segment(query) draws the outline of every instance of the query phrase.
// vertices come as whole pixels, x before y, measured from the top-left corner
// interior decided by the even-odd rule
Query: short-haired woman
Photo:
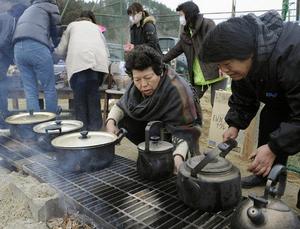
[[[145,141],[145,127],[149,121],[163,121],[167,130],[173,136],[181,140],[174,153],[174,163],[177,170],[182,161],[186,159],[188,150],[193,154],[199,154],[199,147],[198,143],[200,134],[200,126],[202,121],[201,110],[198,102],[188,82],[178,75],[172,70],[163,66],[161,56],[156,50],[146,45],[140,45],[133,49],[128,55],[125,66],[128,74],[132,77],[133,82],[119,101],[111,110],[106,121],[106,127],[109,133],[117,133],[119,127],[123,127],[128,130],[127,137],[135,144]]]

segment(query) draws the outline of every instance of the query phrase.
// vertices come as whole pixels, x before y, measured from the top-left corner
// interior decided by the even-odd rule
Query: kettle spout
[[[254,224],[258,226],[264,224],[265,222],[265,218],[262,212],[262,209],[253,207],[251,207],[247,210],[247,214],[249,218]]]

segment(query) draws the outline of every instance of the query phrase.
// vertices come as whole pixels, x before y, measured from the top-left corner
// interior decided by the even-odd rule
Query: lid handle
[[[60,126],[54,125],[50,125],[52,126],[47,126],[49,127],[45,128],[45,132],[48,134],[49,134],[49,131],[54,131],[58,130],[60,135],[62,132],[62,130]]]
[[[87,134],[88,136],[88,131],[81,131],[80,133],[81,137],[80,135],[79,139],[87,139],[88,138]]]
[[[205,154],[205,156],[199,163],[199,164],[194,167],[191,171],[191,176],[193,177],[197,177],[197,173],[198,173],[209,163],[215,159],[218,155],[222,157],[225,157],[231,150],[237,146],[237,144],[236,140],[232,139],[228,139],[227,141],[221,143],[214,149]]]
[[[62,120],[56,120],[55,123],[57,126],[61,126],[62,124]]]
[[[277,196],[280,200],[281,197],[284,193],[286,184],[287,174],[287,170],[285,166],[278,164],[274,166],[273,167],[268,176],[268,177],[265,190],[264,193],[264,198],[267,200],[270,194],[273,198]],[[276,186],[279,181],[278,188],[276,188]]]
[[[150,134],[150,130],[154,127],[152,126],[159,125],[160,130],[162,127],[162,122],[160,121],[151,121],[150,123],[149,121],[145,129],[145,152],[149,152],[150,150],[149,151],[150,146],[149,148]]]
[[[155,144],[158,144],[159,140],[160,142],[160,137],[158,136],[151,136],[150,139],[151,142]]]

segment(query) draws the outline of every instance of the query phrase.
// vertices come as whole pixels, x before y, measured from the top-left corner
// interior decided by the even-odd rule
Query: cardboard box
[[[218,144],[223,141],[222,136],[224,132],[228,127],[228,126],[224,119],[229,109],[228,102],[230,95],[231,97],[231,92],[220,90],[216,92],[213,110],[212,109],[212,114],[209,132],[208,143],[208,147],[214,147]],[[238,145],[234,150],[234,151],[244,155],[245,157],[250,154],[256,145],[257,141],[257,132],[258,125],[257,118],[258,117],[254,118],[249,126],[246,130],[240,130],[239,134],[237,139]]]

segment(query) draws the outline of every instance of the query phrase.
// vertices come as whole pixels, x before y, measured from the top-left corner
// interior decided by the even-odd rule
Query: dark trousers
[[[290,111],[288,107],[276,107],[268,105],[265,105],[261,112],[260,117],[259,127],[258,146],[259,147],[268,143],[270,134],[272,132],[279,128],[281,122],[287,121],[289,117],[289,111]],[[288,157],[288,155],[277,155],[277,156],[274,162],[274,165],[279,163],[280,164],[286,165]]]
[[[101,86],[103,79],[105,73],[96,72],[90,69],[79,72],[72,76],[70,84],[73,91],[74,97],[74,105],[75,115],[76,119],[82,121],[84,125],[83,129],[88,130],[100,130],[103,123],[101,111],[99,86]]]

